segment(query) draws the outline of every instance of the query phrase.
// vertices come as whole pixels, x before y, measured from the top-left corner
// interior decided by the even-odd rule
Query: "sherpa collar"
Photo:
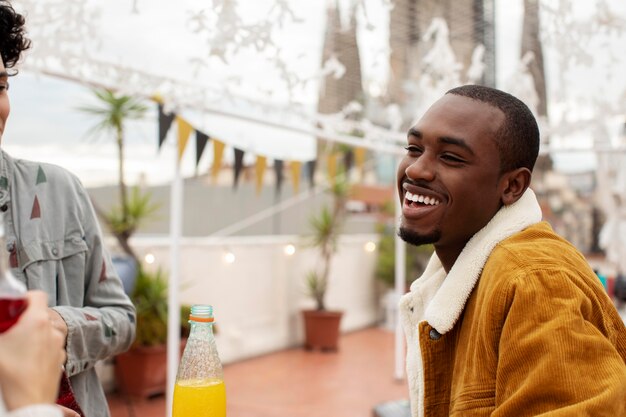
[[[500,242],[532,225],[541,221],[542,213],[534,192],[528,188],[521,198],[514,204],[502,207],[485,227],[478,232],[470,239],[447,275],[436,253],[433,254],[422,276],[411,284],[411,292],[422,283],[436,287],[425,293],[429,299],[421,300],[426,308],[423,318],[441,334],[445,334],[453,328],[481,274],[483,268],[494,247]]]

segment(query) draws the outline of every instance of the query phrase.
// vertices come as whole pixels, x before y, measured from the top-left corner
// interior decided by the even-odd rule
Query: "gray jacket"
[[[76,177],[58,166],[10,158],[4,151],[0,151],[0,210],[5,211],[7,248],[13,274],[29,288],[43,290],[48,294],[48,302],[63,318],[68,326],[66,370],[70,378],[77,400],[87,417],[107,417],[109,413],[105,395],[94,368],[96,362],[128,349],[135,337],[135,308],[125,293],[102,241],[102,234],[87,192]]]

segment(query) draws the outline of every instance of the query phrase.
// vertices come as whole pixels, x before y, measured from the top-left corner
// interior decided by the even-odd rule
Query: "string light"
[[[284,250],[285,255],[290,256],[294,254],[296,250],[295,246],[293,244],[289,244],[285,246],[283,250]]]
[[[231,264],[235,262],[236,258],[234,253],[230,251],[226,251],[224,254],[223,259],[224,262],[228,264]]]
[[[376,243],[372,241],[368,241],[364,246],[364,250],[367,252],[374,252],[376,249]]]
[[[145,262],[148,264],[152,264],[154,263],[156,259],[154,255],[151,253],[147,253],[144,258]]]

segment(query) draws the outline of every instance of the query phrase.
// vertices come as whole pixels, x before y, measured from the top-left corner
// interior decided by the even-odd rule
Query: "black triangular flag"
[[[274,169],[276,176],[276,194],[280,194],[282,184],[283,180],[283,161],[281,160],[276,160],[278,159],[274,160]]]
[[[241,172],[243,169],[243,165],[244,151],[237,148],[234,148],[234,188],[236,188],[238,184],[238,182]]]
[[[315,185],[315,180],[314,182],[316,165],[316,160],[306,161],[306,169],[310,187],[313,188]]]
[[[352,149],[349,149],[344,153],[343,158],[344,166],[345,170],[345,174],[348,175],[354,163],[354,154]]]
[[[198,165],[204,150],[210,138],[208,135],[196,130],[196,168]]]
[[[175,113],[165,114],[164,111],[164,106],[159,102],[158,107],[159,139],[158,147],[160,149],[167,135],[167,133],[172,124],[175,117]]]

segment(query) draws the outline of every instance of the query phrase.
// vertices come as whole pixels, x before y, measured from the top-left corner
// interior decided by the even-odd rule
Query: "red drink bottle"
[[[26,292],[27,290],[24,284],[17,280],[10,271],[5,260],[6,256],[0,256],[0,333],[3,333],[16,323],[22,313],[27,308]],[[62,371],[60,381],[60,386],[57,404],[71,409],[78,413],[81,417],[85,416],[76,400],[69,379],[66,373]],[[3,217],[0,214],[0,252],[5,246]]]
[[[0,265],[0,333],[4,332],[14,324],[26,307],[26,288],[22,283],[15,279],[9,270],[5,270],[2,265]],[[0,259],[0,264],[3,262]]]
[[[14,324],[26,307],[26,289],[25,285],[17,280],[10,271],[8,264],[8,258],[4,251],[6,247],[4,214],[0,214],[0,333],[4,332]]]

